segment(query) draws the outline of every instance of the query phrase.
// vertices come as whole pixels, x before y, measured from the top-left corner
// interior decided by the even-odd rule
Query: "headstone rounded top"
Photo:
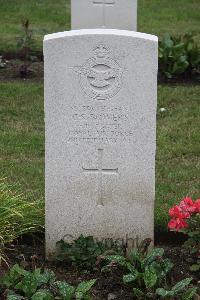
[[[59,38],[63,38],[73,36],[93,35],[118,35],[138,38],[142,39],[149,40],[157,42],[158,41],[158,37],[154,35],[138,32],[126,30],[110,29],[82,29],[78,30],[74,30],[61,32],[49,34],[44,36],[44,41],[46,41]]]
[[[157,36],[131,31],[112,29],[83,29],[46,35],[44,43],[45,105],[45,150],[46,248],[47,258],[56,251],[56,242],[70,235],[76,240],[81,234],[100,240],[112,239],[119,242],[129,249],[137,246],[139,242],[147,238],[153,239],[154,231],[155,166],[157,83],[158,51]]]

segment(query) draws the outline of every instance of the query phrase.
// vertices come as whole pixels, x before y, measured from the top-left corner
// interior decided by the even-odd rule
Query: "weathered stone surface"
[[[77,29],[100,28],[107,28],[128,30],[132,30],[137,31],[137,0],[71,0],[71,11],[72,29]]]
[[[80,234],[93,236],[99,239],[111,238],[120,240],[130,246],[138,240],[146,238],[153,238],[154,220],[155,153],[156,145],[156,110],[157,88],[157,37],[145,34],[128,31],[95,29],[93,30],[82,30],[46,35],[44,42],[45,74],[45,116],[46,138],[46,247],[48,256],[55,251],[55,243],[64,237],[70,236],[77,238]]]

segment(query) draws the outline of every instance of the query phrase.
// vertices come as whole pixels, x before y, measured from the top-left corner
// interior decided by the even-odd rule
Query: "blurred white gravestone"
[[[136,240],[142,240],[146,238],[153,238],[154,224],[155,162],[156,136],[157,65],[157,37],[150,35],[130,31],[102,29],[72,31],[47,35],[44,41],[45,81],[45,179],[46,217],[46,252],[49,259],[56,251],[56,242],[67,236],[77,238],[82,234],[86,236],[91,235],[98,239],[107,239],[120,240],[127,246],[133,247]]]
[[[71,17],[72,29],[80,29],[99,28],[103,28],[120,29],[137,31],[137,0],[71,0]]]

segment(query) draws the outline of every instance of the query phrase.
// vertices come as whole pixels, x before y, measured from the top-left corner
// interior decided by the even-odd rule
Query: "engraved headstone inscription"
[[[137,31],[137,0],[71,0],[71,15],[72,29],[78,29],[101,28],[105,28],[131,30]]]
[[[46,144],[45,149],[46,244],[47,258],[55,253],[56,242],[67,236],[77,238],[82,234],[86,236],[91,235],[98,239],[105,239],[122,240],[127,246],[127,241],[133,241],[148,238],[153,238],[154,217],[155,161],[156,137],[157,64],[157,37],[150,35],[129,31],[106,29],[90,29],[51,34],[46,36],[44,42],[45,78],[45,118]]]

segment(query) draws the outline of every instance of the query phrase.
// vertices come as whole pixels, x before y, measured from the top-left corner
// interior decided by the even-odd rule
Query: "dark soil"
[[[22,48],[21,50],[11,51],[5,51],[0,54],[5,60],[11,60],[15,59],[24,60],[25,55],[26,55],[28,49],[29,58],[30,57],[35,57],[37,60],[42,61],[43,61],[43,52],[39,50],[32,50],[29,48]]]
[[[6,53],[2,56],[6,64],[4,68],[0,68],[0,81],[14,80],[19,78],[26,79],[39,80],[43,80],[44,72],[44,66],[42,53],[37,53],[29,58],[33,59],[31,60],[25,61],[20,53]],[[188,76],[181,76],[178,78],[166,79],[165,77],[158,75],[158,83],[162,84],[171,85],[194,85],[200,84],[200,78]]]
[[[20,79],[28,79],[39,80],[43,80],[44,74],[44,63],[36,58],[33,58],[34,62],[29,61],[25,61],[18,59],[5,60],[6,64],[4,68],[0,68],[0,81],[4,81]]]
[[[177,76],[179,77],[173,77],[175,78],[168,79],[165,77],[159,74],[158,77],[158,82],[159,84],[174,85],[199,85],[200,83],[200,75],[198,76],[191,76],[191,74],[181,75]]]
[[[132,299],[132,294],[131,289],[124,287],[122,280],[122,275],[121,271],[115,270],[115,272],[106,276],[99,271],[89,273],[79,272],[77,268],[69,266],[65,263],[45,261],[44,245],[40,244],[35,245],[19,244],[12,244],[7,247],[6,253],[9,266],[4,263],[1,267],[0,272],[0,277],[5,274],[8,269],[13,265],[17,263],[26,269],[29,270],[36,268],[46,268],[50,269],[55,272],[56,276],[58,280],[64,280],[73,285],[77,285],[79,283],[84,280],[94,279],[98,279],[96,284],[92,291],[92,295],[94,300],[100,300],[109,299],[109,297],[116,297],[112,299],[116,299],[125,300]],[[1,294],[0,292],[0,300],[1,298]]]
[[[81,273],[76,268],[61,262],[50,262],[45,260],[44,244],[40,242],[35,243],[29,240],[29,242],[22,241],[8,246],[6,253],[9,266],[11,266],[17,263],[27,269],[33,269],[36,267],[47,268],[53,270],[59,280],[65,280],[72,285],[76,285],[82,281],[97,278],[97,282],[95,286],[92,290],[93,299],[98,300],[116,299],[117,300],[129,300],[133,299],[132,293],[132,289],[128,287],[125,287],[122,281],[122,271],[116,269],[111,273],[106,274],[100,272],[100,270],[90,273]],[[170,258],[174,265],[171,275],[172,284],[187,277],[193,277],[193,283],[200,288],[200,281],[199,274],[191,273],[189,269],[190,265],[184,252],[180,246],[156,245],[165,249],[166,257]],[[8,269],[8,265],[3,263],[0,270],[0,278]]]

